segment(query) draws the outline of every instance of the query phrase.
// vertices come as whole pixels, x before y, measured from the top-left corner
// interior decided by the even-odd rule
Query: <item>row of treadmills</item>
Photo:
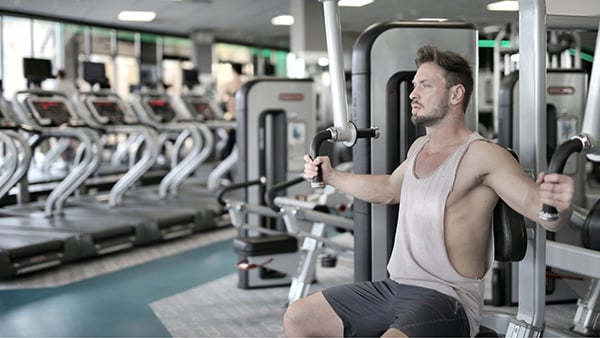
[[[0,278],[9,278],[71,262],[125,250],[133,247],[166,241],[221,226],[222,209],[204,179],[198,179],[196,173],[211,158],[214,147],[214,129],[236,126],[228,121],[207,121],[198,108],[206,109],[210,102],[201,96],[189,95],[182,97],[186,110],[174,109],[171,96],[155,91],[133,93],[130,105],[107,88],[79,93],[77,98],[68,98],[63,93],[38,89],[18,91],[10,103],[3,99],[0,103],[0,140],[3,152],[0,174],[0,197],[15,193],[17,202],[0,207]],[[46,164],[56,160],[73,144],[72,140],[76,140],[73,165],[63,178],[54,182],[46,197],[40,201],[29,201],[32,159],[35,147],[48,147],[43,160]],[[109,190],[92,192],[86,182],[103,175],[116,177]],[[159,167],[167,169],[157,185],[141,185],[141,180]],[[219,165],[211,173],[211,177],[222,177],[231,167]],[[36,81],[44,80],[37,75]]]

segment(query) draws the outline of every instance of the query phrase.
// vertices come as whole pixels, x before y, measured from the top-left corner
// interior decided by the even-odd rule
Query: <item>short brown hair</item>
[[[473,91],[474,82],[472,69],[468,61],[460,55],[451,51],[441,51],[435,47],[426,45],[420,48],[417,52],[417,56],[415,62],[418,67],[427,62],[433,62],[437,65],[445,70],[445,76],[444,76],[449,87],[460,83],[465,89],[465,93],[463,103],[463,109],[466,111],[468,105]]]

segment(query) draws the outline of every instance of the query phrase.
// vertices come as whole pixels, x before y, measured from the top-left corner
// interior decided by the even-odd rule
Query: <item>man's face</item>
[[[413,80],[414,89],[410,94],[412,113],[411,120],[415,125],[427,127],[435,124],[447,115],[449,104],[449,91],[444,75],[444,70],[432,62],[428,62],[421,65],[418,69]]]

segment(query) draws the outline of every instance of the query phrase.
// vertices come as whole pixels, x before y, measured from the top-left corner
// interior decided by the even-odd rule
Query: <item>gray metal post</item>
[[[546,32],[545,17],[546,9],[544,0],[520,0],[519,5],[519,25],[520,29],[519,42],[520,63],[519,72],[520,85],[519,120],[519,153],[521,163],[526,170],[531,170],[534,175],[546,168],[546,95],[545,91],[546,85],[545,73],[546,69]],[[507,330],[506,337],[540,337],[544,324],[545,286],[545,245],[546,231],[538,223],[528,228],[528,244],[526,257],[519,263],[519,306],[516,320],[511,321]]]
[[[341,41],[341,26],[339,16],[338,0],[319,0],[323,2],[325,31],[326,35],[327,50],[329,61],[329,69],[331,80],[331,94],[334,127],[329,129],[334,134],[333,141],[337,141],[344,142],[347,146],[352,146],[356,140],[357,133],[354,125],[350,123],[351,119],[348,112],[343,60],[343,51]]]

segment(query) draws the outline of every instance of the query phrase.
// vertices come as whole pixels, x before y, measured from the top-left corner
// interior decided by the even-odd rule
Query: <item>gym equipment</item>
[[[210,156],[214,148],[212,132],[205,123],[192,120],[179,120],[177,113],[173,108],[169,95],[157,92],[151,91],[149,92],[137,92],[132,95],[132,106],[140,121],[159,130],[164,140],[175,138],[171,158],[171,171],[161,180],[158,190],[158,196],[162,204],[172,206],[180,215],[186,210],[195,214],[194,232],[218,227],[215,218],[221,215],[222,210],[211,191],[188,190],[189,194],[183,195],[179,193],[179,189],[185,180],[193,174]],[[189,138],[192,140],[192,145],[183,159],[179,162],[179,156],[183,151],[184,141]],[[156,200],[156,194],[147,194],[136,195],[137,202]]]
[[[574,136],[581,126],[587,91],[588,76],[583,70],[571,69],[548,69],[546,79],[547,145],[546,149],[548,157],[553,154],[557,146]],[[500,88],[498,108],[498,143],[513,149],[519,149],[519,136],[515,133],[519,128],[519,73],[515,72],[503,77]],[[517,281],[518,273],[516,265],[504,265],[497,267],[504,270],[502,274],[507,280],[499,281],[503,290],[494,290],[493,294],[498,295],[502,294],[501,299],[491,299],[492,304],[499,306],[503,305],[516,304],[518,299]],[[585,178],[586,172],[584,156],[577,156],[569,159],[564,172],[572,176],[575,181],[576,194],[573,201],[577,205],[585,206],[587,202],[585,196]],[[547,279],[546,301],[551,302],[575,300],[577,296],[567,281],[558,279]],[[581,236],[579,231],[568,228],[556,233],[548,233],[549,238],[555,241],[577,245],[581,245]],[[492,285],[494,289],[500,286]]]
[[[60,265],[64,262],[79,258],[80,252],[78,248],[79,244],[75,234],[46,231],[35,231],[10,227],[0,227],[0,278],[12,277]],[[15,129],[18,125],[5,118],[3,112],[7,107],[3,104],[0,113],[0,143],[5,151],[2,164],[2,174],[0,180],[0,197],[5,197],[9,190],[26,174],[31,158],[31,150],[25,139]],[[0,217],[0,224],[4,223],[7,218]],[[14,222],[14,218],[9,218]]]
[[[130,219],[108,219],[105,214],[78,214],[64,208],[65,201],[98,169],[100,162],[99,152],[100,143],[97,131],[84,127],[84,122],[74,112],[70,102],[62,93],[34,89],[17,92],[12,103],[16,114],[21,119],[19,122],[32,126],[37,131],[32,142],[36,142],[45,137],[73,137],[79,139],[82,155],[80,161],[72,170],[52,191],[45,202],[27,203],[6,207],[1,211],[5,214],[46,220],[46,228],[58,231],[82,232],[82,236],[86,236],[89,247],[83,248],[87,256],[112,252],[129,248],[139,241],[144,241],[145,230]],[[66,124],[77,126],[65,128]]]
[[[297,177],[303,170],[303,156],[308,146],[308,134],[314,130],[316,118],[313,100],[313,82],[308,79],[258,78],[246,82],[241,88],[236,96],[237,122],[237,148],[239,152],[235,182],[245,182],[262,177],[266,178],[265,185],[246,187],[237,191],[237,199],[250,205],[265,206],[265,187]],[[239,272],[239,288],[246,288],[290,284],[289,277],[279,273],[273,274],[265,269],[255,269]],[[273,230],[285,231],[284,225],[275,218],[249,214],[244,222]],[[296,185],[287,189],[286,194],[292,196],[306,196],[310,191],[309,187]],[[239,238],[259,236],[255,232],[241,231]],[[289,250],[296,250],[297,244]]]
[[[237,265],[241,270],[247,272],[256,269],[269,269],[272,275],[281,278],[291,277],[287,305],[308,294],[310,286],[315,277],[315,265],[323,249],[324,244],[342,251],[351,253],[352,249],[330,240],[326,238],[326,224],[351,229],[352,220],[342,217],[329,215],[327,206],[290,198],[276,197],[280,192],[300,183],[304,183],[304,179],[300,177],[276,184],[267,191],[265,198],[268,206],[250,204],[232,199],[223,199],[224,194],[238,189],[242,189],[255,185],[266,185],[266,178],[231,185],[222,189],[219,194],[218,199],[225,206],[231,216],[232,224],[242,230],[254,232],[262,236],[240,236],[234,240],[234,250],[241,258]],[[250,224],[243,221],[251,214],[284,220],[286,230],[274,230],[259,226]],[[275,271],[284,275],[277,275],[271,271]],[[244,284],[240,288],[248,288]],[[308,213],[312,218],[307,217]]]
[[[211,159],[220,161],[210,172],[206,181],[206,187],[201,187],[198,189],[196,180],[187,181],[184,188],[187,193],[193,193],[189,190],[199,190],[199,193],[206,193],[206,188],[211,192],[215,192],[223,182],[235,167],[238,153],[235,145],[230,153],[221,160],[222,155],[216,154],[231,144],[235,144],[235,129],[237,125],[236,121],[223,119],[224,113],[217,103],[206,95],[193,92],[194,86],[199,85],[197,70],[191,70],[183,69],[183,85],[189,90],[183,94],[171,96],[171,103],[178,115],[177,120],[182,122],[189,121],[197,121],[206,124],[211,130],[215,139],[214,148]],[[177,187],[171,192],[176,195],[181,187]],[[198,176],[203,176],[199,173],[200,170],[197,171]]]
[[[41,254],[37,258],[42,262],[53,255],[66,261],[106,254],[130,248],[143,237],[143,231],[126,219],[110,220],[104,215],[87,215],[83,217],[72,215],[61,208],[64,202],[97,168],[100,162],[97,156],[99,140],[96,131],[83,127],[83,122],[74,114],[66,97],[61,93],[36,89],[18,91],[12,103],[13,110],[4,116],[20,127],[22,132],[28,132],[30,136],[29,141],[19,141],[20,148],[36,147],[44,139],[50,137],[74,137],[80,141],[79,161],[72,170],[50,193],[45,202],[28,203],[28,196],[22,192],[27,191],[27,178],[25,174],[29,167],[29,160],[21,161],[15,179],[20,179],[19,196],[19,204],[5,207],[0,211],[3,215],[0,228],[21,231],[30,231],[39,237],[54,234],[54,238],[63,238],[65,245],[71,246],[68,242],[72,236],[76,241],[76,249],[67,255],[63,253],[45,255]],[[47,70],[47,60],[25,59],[26,70],[31,70],[33,74],[25,73],[26,79],[36,86],[52,74],[41,73],[37,68]],[[51,259],[46,265],[55,265],[61,260]],[[10,273],[17,274],[23,271],[16,267]],[[35,263],[24,271],[36,270]],[[20,254],[29,255],[24,248]],[[65,249],[54,246],[54,251]],[[16,181],[10,181],[11,186]]]
[[[484,313],[483,324],[500,332],[506,331],[506,337],[531,337],[565,335],[545,326],[545,297],[546,285],[545,281],[546,265],[574,272],[597,279],[600,275],[597,262],[600,257],[596,251],[554,241],[546,241],[546,232],[541,226],[528,224],[528,245],[526,257],[519,265],[519,284],[518,311],[516,317],[492,313]],[[545,1],[541,0],[521,0],[519,4],[519,19],[520,35],[523,42],[527,38],[527,43],[520,43],[519,53],[529,57],[520,59],[520,82],[519,97],[528,99],[519,101],[519,110],[531,114],[519,114],[519,153],[523,167],[533,172],[543,171],[546,158],[546,123],[545,113],[546,65],[546,28],[550,28],[550,17],[546,13]],[[561,145],[555,152],[549,169],[559,168],[567,162],[563,158],[566,154],[585,149],[589,158],[595,158],[598,150],[593,141],[597,135],[598,101],[594,95],[590,95],[587,102],[583,125],[584,134]],[[595,307],[587,304],[578,310],[578,319],[596,319]],[[589,93],[597,92],[600,79],[598,65],[594,64],[590,81]],[[577,19],[571,16],[568,25],[563,21],[561,26],[564,30],[566,25],[577,29]],[[555,217],[555,211],[545,207],[541,216],[549,218]],[[594,293],[592,288],[588,299],[594,301]],[[582,327],[579,322],[576,326]]]
[[[184,140],[191,135],[194,140],[192,150],[184,160],[179,163],[177,158],[172,159],[172,168],[162,180],[158,192],[153,188],[132,188],[155,164],[160,150],[159,137],[155,127],[141,124],[139,118],[117,94],[111,92],[106,83],[97,91],[80,93],[78,97],[78,107],[82,117],[90,124],[110,133],[130,135],[130,139],[137,144],[136,149],[142,147],[144,154],[136,161],[137,155],[131,153],[130,157],[135,163],[112,188],[107,196],[100,194],[84,199],[80,199],[77,204],[97,208],[115,216],[132,217],[146,224],[152,235],[151,241],[168,240],[188,235],[196,231],[202,231],[213,227],[212,212],[209,207],[201,208],[197,200],[177,200],[173,198],[167,198],[170,186],[174,182],[180,185],[180,180],[188,174],[190,169],[186,168],[193,161],[203,161],[210,150],[202,149],[202,140],[198,129],[193,129],[188,133],[181,133],[182,126],[163,127],[162,130],[175,130],[179,139],[174,148],[174,153],[178,154]],[[84,77],[93,87],[95,78],[104,79],[103,63],[98,65],[92,75],[84,73]],[[166,102],[164,110],[167,114],[172,114]],[[108,198],[108,205],[102,202]]]

